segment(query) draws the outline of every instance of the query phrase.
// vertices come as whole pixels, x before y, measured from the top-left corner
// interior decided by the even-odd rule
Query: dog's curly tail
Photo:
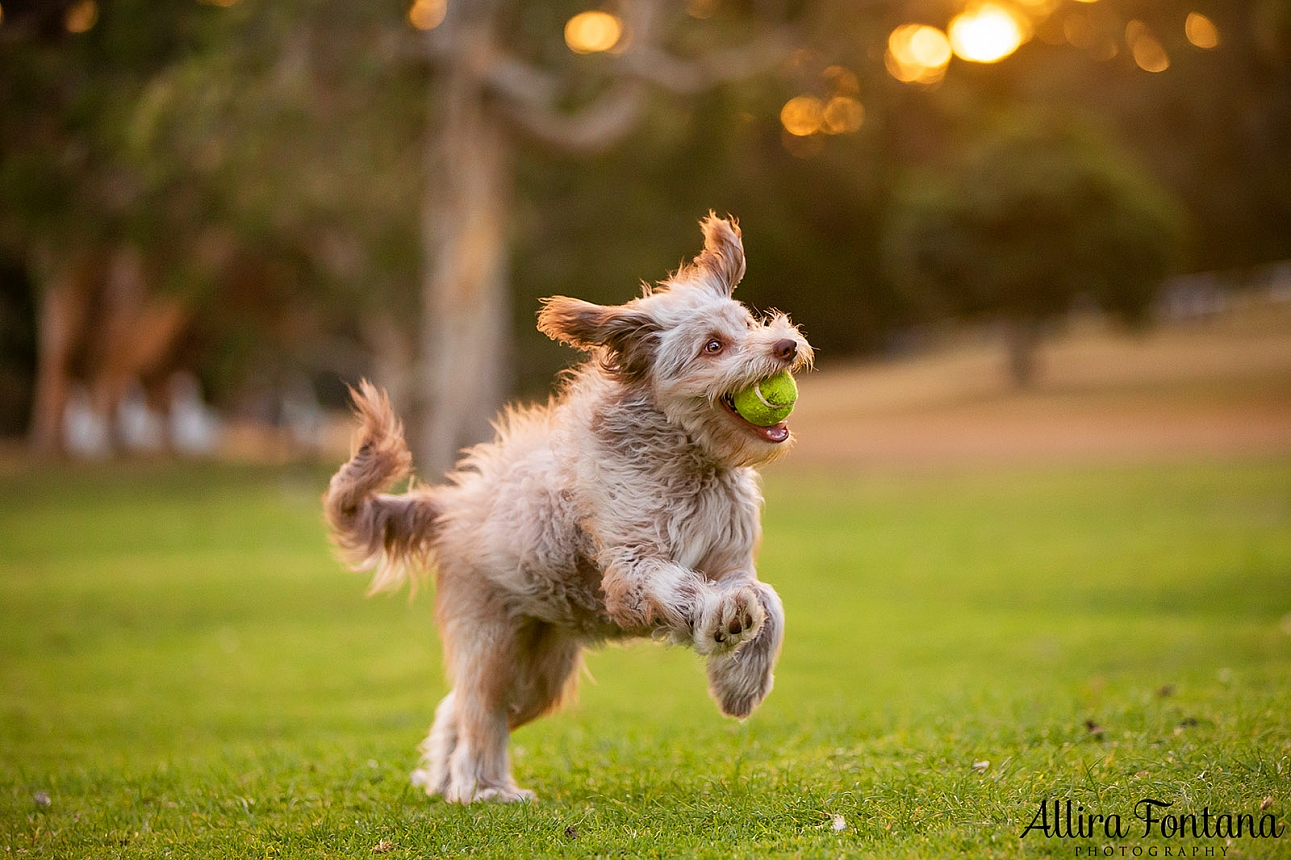
[[[408,579],[415,591],[417,580],[412,574],[422,573],[431,565],[432,543],[440,510],[432,488],[418,488],[397,496],[383,492],[410,473],[412,457],[403,438],[403,430],[384,392],[365,380],[350,391],[360,423],[357,449],[349,461],[333,476],[323,499],[325,516],[340,556],[355,570],[374,570],[369,593],[398,589]]]

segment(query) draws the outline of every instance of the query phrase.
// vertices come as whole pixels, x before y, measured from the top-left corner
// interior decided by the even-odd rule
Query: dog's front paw
[[[735,653],[716,654],[709,657],[707,668],[710,692],[724,715],[743,720],[764,700],[772,688],[774,660],[759,643],[753,643]]]
[[[765,612],[754,591],[746,586],[719,593],[706,603],[694,628],[693,639],[695,650],[704,655],[729,653],[756,636],[765,621]]]
[[[778,596],[769,586],[758,584],[757,588],[761,595],[761,605],[765,612],[765,620],[756,638],[736,651],[711,655],[706,663],[710,690],[723,714],[741,719],[748,717],[770,692],[774,681],[773,671],[783,641],[784,623],[783,607]]]

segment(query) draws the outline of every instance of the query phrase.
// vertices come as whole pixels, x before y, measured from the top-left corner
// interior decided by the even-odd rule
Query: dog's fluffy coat
[[[710,214],[703,222],[704,252],[666,282],[622,306],[604,307],[564,297],[547,299],[539,315],[540,331],[592,354],[546,406],[504,412],[494,441],[469,450],[443,486],[417,486],[398,496],[382,492],[409,472],[411,459],[385,395],[364,382],[354,396],[361,424],[358,450],[332,479],[324,504],[334,541],[355,568],[374,570],[373,591],[399,587],[412,571],[435,570],[435,614],[454,688],[438,707],[414,781],[452,802],[529,799],[509,774],[508,732],[554,708],[574,689],[583,647],[610,639],[654,635],[690,645],[706,657],[711,691],[724,714],[745,718],[768,694],[783,634],[783,608],[774,590],[757,580],[754,565],[762,500],[755,468],[788,449],[788,427],[757,428],[734,414],[728,396],[783,369],[809,366],[813,351],[782,313],[757,318],[731,296],[746,267],[738,226]]]

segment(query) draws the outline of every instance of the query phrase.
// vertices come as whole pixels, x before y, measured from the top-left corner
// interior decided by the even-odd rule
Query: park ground
[[[1078,327],[1051,343],[1035,390],[1009,391],[990,346],[970,337],[912,359],[826,370],[803,381],[794,455],[768,470],[761,575],[782,593],[790,621],[774,693],[748,722],[723,720],[705,694],[702,666],[690,652],[647,643],[592,653],[578,703],[515,734],[516,776],[540,796],[536,805],[455,807],[421,797],[406,779],[435,703],[445,690],[427,596],[363,599],[364,582],[330,559],[318,511],[326,467],[129,464],[38,468],[10,460],[0,476],[0,853],[28,857],[884,857],[1291,856],[1291,831],[1274,838],[1144,834],[1140,801],[1160,800],[1164,814],[1288,823],[1291,786],[1291,326],[1283,309],[1267,308],[1129,337]],[[1121,816],[1125,835],[1075,837],[1028,827],[1056,801],[1079,815]]]

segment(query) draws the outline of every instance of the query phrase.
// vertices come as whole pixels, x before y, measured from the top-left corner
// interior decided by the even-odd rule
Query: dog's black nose
[[[798,349],[796,340],[785,338],[775,342],[772,347],[772,353],[779,359],[783,361],[790,361],[795,357]]]

